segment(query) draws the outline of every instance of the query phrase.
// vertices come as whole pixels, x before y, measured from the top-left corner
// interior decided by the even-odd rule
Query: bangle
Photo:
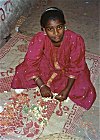
[[[41,88],[45,86],[45,84],[44,84],[40,86],[40,91],[41,89]]]
[[[35,80],[35,83],[39,78],[38,76]]]
[[[69,78],[71,78],[75,79],[75,76],[73,75],[69,75]]]

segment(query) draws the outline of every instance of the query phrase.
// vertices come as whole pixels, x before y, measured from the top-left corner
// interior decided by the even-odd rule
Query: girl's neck
[[[59,43],[53,43],[54,47],[58,48],[59,46],[60,48],[61,42],[57,42]]]

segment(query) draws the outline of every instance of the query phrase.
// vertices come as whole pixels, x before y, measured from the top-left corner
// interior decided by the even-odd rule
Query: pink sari
[[[85,48],[84,41],[81,36],[69,30],[68,30],[66,31],[65,31],[63,40],[61,45],[59,48],[55,48],[48,37],[43,34],[43,32],[40,32],[35,35],[32,39],[29,45],[24,61],[20,65],[16,67],[16,71],[12,84],[12,88],[32,88],[36,86],[37,86],[33,80],[30,78],[37,76],[41,77],[45,84],[47,84],[54,93],[58,93],[58,94],[66,87],[68,80],[69,77],[75,77],[76,79],[74,84],[69,94],[69,98],[78,105],[86,109],[89,109],[92,105],[95,100],[96,96],[96,93],[94,88],[90,80],[90,74],[87,65],[85,61]]]

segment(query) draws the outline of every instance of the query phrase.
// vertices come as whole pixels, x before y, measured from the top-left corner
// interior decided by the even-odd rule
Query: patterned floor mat
[[[18,94],[16,95],[11,89],[11,83],[13,76],[15,72],[15,66],[22,62],[24,57],[27,50],[27,45],[29,42],[31,38],[18,33],[13,36],[5,46],[1,49],[0,50],[0,94],[0,106],[3,106],[4,110],[0,114],[0,134],[4,137],[1,137],[1,139],[14,140],[21,139],[19,140],[28,139],[36,139],[40,137],[46,137],[46,135],[52,134],[52,137],[55,137],[55,133],[68,133],[71,135],[75,134],[75,135],[86,139],[84,140],[88,140],[88,138],[91,138],[91,140],[99,139],[99,130],[98,123],[92,120],[97,119],[95,120],[99,119],[98,111],[99,111],[97,104],[98,104],[98,100],[91,109],[83,115],[83,114],[85,110],[82,108],[74,104],[71,100],[67,100],[62,104],[58,103],[55,99],[51,100],[49,99],[44,101],[41,97],[38,90],[36,89],[31,89],[25,90],[22,94]],[[98,71],[99,63],[99,57],[95,55],[90,53],[86,53],[86,60],[90,70],[93,83],[95,86],[98,75],[99,69]]]

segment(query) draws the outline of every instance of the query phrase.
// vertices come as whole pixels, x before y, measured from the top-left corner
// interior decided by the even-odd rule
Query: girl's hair
[[[42,28],[46,28],[45,27],[47,24],[48,20],[54,20],[59,19],[64,25],[66,23],[65,20],[64,16],[63,11],[59,9],[56,7],[51,7],[49,8],[48,8],[42,13],[40,21],[40,24]]]

